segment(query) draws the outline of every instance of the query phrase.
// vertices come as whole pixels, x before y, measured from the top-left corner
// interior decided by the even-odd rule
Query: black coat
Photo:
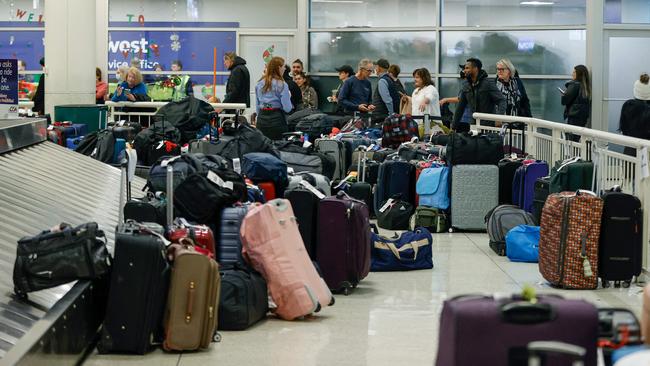
[[[583,127],[587,126],[590,116],[591,101],[585,97],[583,91],[582,93],[580,82],[573,80],[566,83],[566,91],[561,98],[561,103],[565,106],[564,117],[568,124]]]
[[[516,75],[514,79],[516,83],[521,96],[519,102],[517,106],[517,111],[516,115],[523,117],[532,117],[531,109],[530,105],[530,101],[525,88],[521,79]],[[512,115],[511,110],[511,106],[506,104],[506,115]],[[496,83],[500,83],[497,77],[496,79]]]
[[[483,69],[478,74],[477,82],[473,84],[469,82],[463,84],[459,102],[454,113],[454,120],[453,127],[459,123],[468,103],[472,108],[473,112],[496,114],[504,114],[506,110],[506,99],[493,81],[487,79],[487,74]]]
[[[223,101],[225,103],[245,103],[247,107],[250,107],[250,77],[249,72],[246,66],[246,62],[242,57],[237,56],[234,61],[233,65],[229,69],[231,72],[226,85],[226,94]]]
[[[293,106],[292,111],[293,113],[297,108],[298,106],[302,104],[302,92],[300,88],[293,80],[290,75],[288,67],[286,68],[283,77],[285,81],[288,85],[291,96],[291,102]]]
[[[43,115],[45,110],[44,101],[45,91],[44,93],[45,85],[45,76],[46,75],[42,74],[39,81],[35,94],[33,96],[34,107],[31,110],[39,115]]]
[[[623,104],[620,117],[619,128],[623,135],[645,139],[650,139],[650,101],[646,101],[637,99],[630,99]]]

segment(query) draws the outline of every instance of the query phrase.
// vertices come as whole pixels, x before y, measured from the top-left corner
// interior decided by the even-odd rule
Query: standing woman
[[[427,114],[436,117],[440,117],[439,93],[433,84],[433,82],[429,71],[425,68],[415,69],[413,73],[415,85],[415,88],[412,94],[411,99],[412,110],[411,114],[415,116],[421,116]]]
[[[565,107],[564,114],[565,121],[571,125],[583,127],[589,126],[590,122],[591,94],[591,88],[589,72],[586,66],[582,65],[576,65],[572,74],[572,80],[566,83],[566,90],[562,93],[561,102]],[[580,139],[580,135],[571,134],[567,133],[567,139],[578,142]]]
[[[510,60],[505,58],[500,60],[496,63],[497,71],[497,76],[496,83],[497,87],[502,93],[506,99],[506,115],[528,117],[532,117],[529,98],[528,97],[522,81],[519,77],[517,70]]]
[[[282,134],[288,131],[288,129],[285,113],[289,113],[293,108],[291,101],[291,96],[288,85],[283,78],[283,73],[285,69],[284,59],[280,57],[273,57],[266,66],[266,70],[263,76],[256,85],[255,89],[256,93],[257,127],[264,135],[273,140],[278,140],[282,139]]]

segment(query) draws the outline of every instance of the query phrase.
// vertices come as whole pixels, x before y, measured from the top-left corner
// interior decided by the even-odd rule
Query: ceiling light
[[[521,5],[540,6],[553,5],[556,3],[552,1],[521,1],[520,4]]]
[[[353,4],[361,4],[364,2],[360,0],[312,0],[312,3],[334,3]]]

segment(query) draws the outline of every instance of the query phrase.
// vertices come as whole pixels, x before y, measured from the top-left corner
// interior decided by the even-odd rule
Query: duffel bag
[[[330,117],[326,114],[322,113],[315,113],[302,118],[296,125],[296,131],[301,132],[308,135],[313,142],[317,138],[318,138],[322,135],[329,135],[332,130],[333,122]]]
[[[432,237],[430,232],[421,226],[412,231],[403,232],[400,237],[395,239],[379,236],[376,225],[371,225],[373,230],[371,234],[371,271],[402,271],[424,269],[429,269],[433,268],[432,255]]]
[[[514,262],[530,262],[537,263],[539,259],[539,252],[540,230],[540,226],[519,225],[509,231],[506,237],[506,254],[509,259]]]
[[[242,265],[235,264],[221,267],[221,291],[219,305],[218,325],[217,330],[243,330],[248,328],[265,317],[268,310],[268,293],[266,281],[259,273]]]
[[[468,164],[479,165],[497,165],[499,161],[503,158],[503,140],[501,136],[497,134],[480,134],[475,136],[467,133],[453,133],[450,137],[446,152],[447,161],[452,165]]]

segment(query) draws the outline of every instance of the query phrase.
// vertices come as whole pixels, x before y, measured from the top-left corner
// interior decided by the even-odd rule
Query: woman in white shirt
[[[412,110],[411,114],[417,116],[428,114],[433,117],[440,117],[441,115],[439,101],[439,93],[433,84],[431,76],[429,72],[426,68],[415,69],[413,74],[415,81],[415,89],[412,94],[411,98]]]

